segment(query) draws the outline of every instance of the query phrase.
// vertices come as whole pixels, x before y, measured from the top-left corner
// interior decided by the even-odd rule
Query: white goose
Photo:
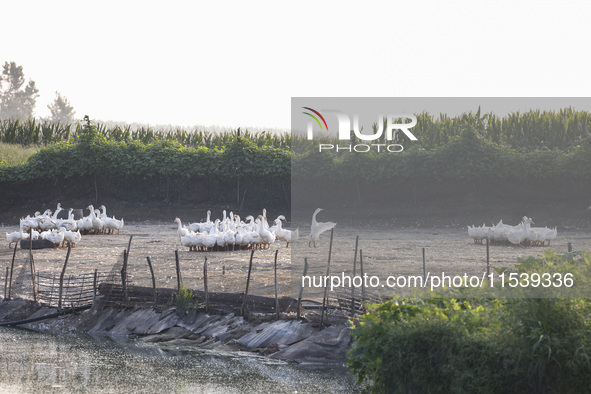
[[[47,209],[41,216],[37,218],[38,222],[39,228],[40,229],[44,231],[46,230],[50,230],[55,228],[55,224],[50,215],[51,215],[51,210]]]
[[[69,211],[68,215],[68,219],[63,221],[61,223],[64,228],[69,231],[75,231],[78,229],[76,220],[74,220],[73,209],[74,208],[70,208]]]
[[[55,229],[50,232],[50,233],[46,235],[45,239],[53,243],[54,248],[56,248],[64,242],[64,232]]]
[[[216,244],[218,236],[218,229],[219,219],[216,219],[215,223],[212,226],[211,231],[203,236],[203,244],[206,249],[210,250],[214,249],[213,248]]]
[[[322,233],[331,229],[335,227],[337,223],[329,222],[317,222],[316,218],[317,214],[324,209],[317,208],[313,215],[312,219],[311,228],[311,232],[309,236],[310,241],[309,242],[309,248],[313,244],[316,248],[316,243],[319,239],[319,237]]]
[[[62,246],[64,246],[65,242],[69,242],[68,243],[71,247],[75,247],[76,244],[80,241],[82,237],[79,229],[75,232],[67,230],[64,226],[59,229],[63,232],[64,236],[62,243]]]
[[[90,211],[90,218],[92,222],[92,227],[93,229],[95,234],[97,234],[104,228],[104,224],[102,220],[99,218],[97,216],[93,205],[91,205],[86,208]]]
[[[39,227],[39,223],[37,219],[38,218],[33,217],[33,218],[28,215],[23,219],[21,219],[21,222],[24,228],[27,229],[29,228],[34,229],[38,229]]]
[[[235,245],[238,245],[239,249],[243,249],[244,247],[248,246],[248,241],[246,235],[246,231],[243,227],[238,227],[236,231],[235,238]]]
[[[181,238],[186,236],[190,234],[190,232],[188,228],[182,226],[182,222],[181,222],[180,218],[176,217],[174,221],[176,223],[178,223],[178,230],[177,228],[178,236]]]
[[[252,231],[256,229],[255,221],[254,217],[252,215],[248,215],[245,219],[245,220],[249,221],[243,225],[244,228],[250,231]]]
[[[261,216],[261,220],[259,230],[259,234],[261,238],[261,241],[265,248],[269,248],[271,244],[275,242],[276,238],[276,234],[268,230],[268,225],[266,222],[266,218]]]
[[[124,221],[123,218],[119,220],[115,219],[115,215],[111,218],[108,217],[106,211],[106,207],[102,204],[100,208],[104,211],[101,215],[101,220],[103,221],[105,229],[109,233],[113,233],[115,229],[116,230],[120,233],[120,231],[124,225]]]
[[[19,225],[19,230],[18,232],[6,233],[6,238],[8,242],[9,246],[9,248],[12,248],[10,244],[15,243],[15,249],[17,246],[18,242],[22,239],[28,239],[30,234],[24,233],[23,234],[23,230],[22,221],[20,227]]]
[[[530,219],[526,218],[527,220],[522,221],[517,227],[519,228],[507,234],[507,240],[513,244],[518,245],[530,237],[531,229],[530,225],[534,222]]]
[[[199,233],[196,233],[192,232],[187,235],[183,237],[181,237],[180,241],[182,246],[189,247],[189,251],[197,251],[197,249],[203,246],[203,235]]]
[[[533,234],[532,238],[536,238],[532,240],[543,247],[547,241],[549,247],[551,240],[556,239],[557,233],[557,227],[551,229],[547,227],[541,228],[543,227],[532,227],[531,230]]]
[[[219,246],[218,250],[223,249],[226,245],[226,241],[225,236],[227,228],[227,224],[225,220],[218,225],[216,244]],[[219,226],[223,227],[221,228],[223,229],[219,230]]]
[[[76,220],[76,225],[77,229],[88,232],[93,229],[93,225],[91,216],[89,215],[90,216],[83,217],[77,221]]]
[[[227,247],[227,248],[231,246],[231,247],[233,251],[236,243],[236,231],[234,231],[231,227],[231,223],[229,220],[226,224],[226,229],[224,235],[224,240]]]
[[[61,207],[61,203],[58,203],[55,212],[53,213],[52,220],[54,223],[58,220],[57,215],[58,217],[59,212],[63,210]]]
[[[274,223],[274,225],[270,227],[269,226],[269,231],[276,233],[277,227],[276,221],[277,222],[282,220],[285,221],[286,219],[284,215],[279,215],[273,223]]]
[[[289,243],[292,242],[296,241],[299,237],[299,229],[297,229],[293,232],[289,230],[285,229],[282,228],[282,221],[279,219],[275,219],[274,223],[276,227],[275,233],[278,239],[280,239],[286,242],[286,247],[289,247]]]
[[[189,225],[189,231],[194,232],[209,232],[213,224],[213,222],[211,222],[211,212],[209,209],[207,212],[207,217],[205,222],[201,223],[196,222]]]

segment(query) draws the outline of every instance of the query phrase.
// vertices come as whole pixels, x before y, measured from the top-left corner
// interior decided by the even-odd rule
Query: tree
[[[51,113],[50,120],[54,122],[59,122],[63,124],[70,124],[74,123],[75,117],[74,119],[75,112],[66,97],[61,96],[59,92],[56,92],[56,97],[53,102],[47,106]]]
[[[35,81],[29,80],[25,86],[25,79],[22,66],[17,66],[15,62],[6,62],[3,67],[2,75],[0,77],[0,118],[21,119],[26,119],[32,117],[38,94],[38,90],[35,85]]]

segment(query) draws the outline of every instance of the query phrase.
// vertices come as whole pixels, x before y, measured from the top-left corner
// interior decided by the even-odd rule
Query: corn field
[[[591,116],[587,111],[576,111],[571,108],[566,108],[556,112],[533,110],[523,113],[514,113],[501,117],[492,113],[481,114],[479,109],[476,113],[465,113],[460,116],[451,117],[445,114],[435,116],[425,112],[417,115],[417,124],[412,132],[419,138],[419,147],[428,150],[445,145],[466,131],[474,132],[484,139],[499,145],[521,150],[554,149],[563,150],[577,145],[583,140],[590,138]],[[147,127],[116,126],[111,128],[99,123],[97,127],[98,132],[109,141],[122,142],[138,141],[146,145],[160,141],[172,141],[188,147],[222,148],[239,135],[249,140],[259,147],[267,146],[288,150],[293,148],[296,154],[304,151],[316,144],[302,136],[293,136],[289,134],[253,133],[238,130],[224,133],[213,133],[198,130],[190,131],[181,129],[169,130],[157,130]],[[84,128],[83,124],[69,125],[47,122],[40,122],[34,119],[30,119],[23,122],[19,120],[0,120],[0,141],[13,144],[46,146],[56,142],[74,140]]]
[[[287,134],[278,135],[273,133],[252,133],[247,130],[243,131],[238,130],[224,133],[211,133],[197,130],[193,131],[188,131],[180,129],[170,130],[156,130],[146,127],[133,129],[129,126],[116,126],[112,128],[108,128],[103,124],[98,123],[97,128],[98,134],[104,136],[106,140],[116,142],[127,142],[136,141],[146,145],[157,142],[164,141],[176,142],[187,147],[206,147],[212,149],[216,148],[220,149],[239,136],[249,140],[259,147],[268,146],[288,150],[291,145],[291,136]],[[49,122],[41,122],[31,119],[25,121],[5,119],[0,121],[0,141],[5,143],[18,144],[25,146],[34,145],[46,146],[57,142],[74,140],[84,130],[85,124],[67,125]]]
[[[481,114],[479,109],[476,113],[465,113],[460,116],[451,117],[445,114],[435,116],[425,112],[416,115],[418,124],[411,130],[419,140],[408,145],[428,150],[444,146],[467,131],[473,132],[483,139],[498,145],[520,150],[531,151],[540,149],[563,150],[576,146],[582,141],[591,138],[590,132],[591,126],[591,115],[584,111],[576,111],[571,108],[566,108],[557,112],[533,110],[525,113],[512,113],[503,117],[498,116],[492,113]],[[293,136],[293,145],[294,153],[301,153],[316,146],[318,142],[338,144],[338,140],[327,139],[314,142],[306,140],[305,136]],[[399,132],[394,139],[394,143],[404,143],[404,136]],[[376,140],[375,143],[388,143],[383,138]],[[354,136],[352,136],[351,143],[359,143]],[[373,133],[377,132],[377,124],[373,124]]]

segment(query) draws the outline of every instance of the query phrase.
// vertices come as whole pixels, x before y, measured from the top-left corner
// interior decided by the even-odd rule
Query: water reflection
[[[312,365],[297,365],[245,354],[212,352],[186,347],[169,346],[165,347],[122,338],[94,337],[86,335],[53,335],[17,329],[0,328],[0,389],[4,392],[120,392],[130,393],[197,392],[219,393],[268,392],[355,392],[354,377],[343,368]]]

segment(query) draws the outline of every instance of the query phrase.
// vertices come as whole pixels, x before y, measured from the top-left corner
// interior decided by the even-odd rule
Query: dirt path
[[[134,284],[151,286],[151,278],[146,259],[149,255],[155,271],[157,287],[176,288],[175,252],[178,248],[183,282],[193,289],[203,289],[203,259],[208,258],[209,290],[214,291],[243,292],[245,288],[250,251],[206,252],[190,252],[180,245],[174,224],[131,223],[125,225],[124,231],[118,235],[86,235],[72,251],[67,270],[68,274],[93,272],[95,268],[102,272],[109,272],[122,257],[122,253],[133,234],[129,265],[129,273]],[[331,268],[331,275],[351,274],[355,240],[359,236],[359,247],[363,253],[365,274],[378,276],[383,281],[390,275],[422,275],[422,248],[425,248],[427,271],[481,275],[486,269],[486,247],[474,243],[465,229],[452,227],[428,229],[397,228],[357,229],[339,224],[335,230]],[[278,290],[280,295],[297,295],[305,256],[310,264],[309,275],[325,275],[330,235],[324,233],[317,248],[309,248],[305,239],[298,242],[293,247],[286,248],[284,242],[276,242],[269,250],[257,250],[254,254],[250,295],[274,296],[274,253],[278,249]],[[491,267],[506,267],[515,264],[518,258],[541,255],[546,248],[565,253],[569,241],[575,250],[591,250],[591,234],[586,230],[565,230],[547,248],[535,247],[490,246]],[[37,271],[61,272],[66,254],[66,248],[34,250],[34,256]],[[13,250],[4,243],[0,249],[0,283],[4,284],[5,270],[10,264]],[[27,261],[28,251],[18,249],[16,265],[21,266]],[[319,298],[323,292],[316,289],[305,289],[304,297]],[[14,231],[13,227],[1,226],[0,231]],[[387,288],[380,291],[384,296],[392,293]]]

